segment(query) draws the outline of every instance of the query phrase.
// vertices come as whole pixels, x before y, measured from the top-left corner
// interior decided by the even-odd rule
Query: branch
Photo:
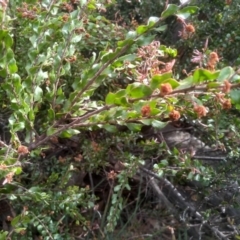
[[[96,73],[88,82],[82,89],[74,98],[69,108],[70,109],[74,106],[77,101],[81,96],[94,82],[107,67],[112,63],[126,51],[127,51],[132,44],[128,44],[119,51],[116,55],[116,56],[111,59],[104,64]]]
[[[99,109],[89,113],[83,116],[68,124],[63,126],[60,128],[56,130],[56,132],[50,135],[39,141],[35,142],[34,142],[28,147],[29,151],[34,149],[46,142],[50,140],[51,137],[58,135],[65,130],[72,128],[74,125],[89,118],[90,117],[101,112],[105,110],[108,110],[114,106],[105,106]]]
[[[166,179],[167,178],[159,177],[158,175],[142,166],[140,166],[140,170],[145,173],[155,178],[156,179],[158,179],[163,186],[168,189],[168,193],[172,195],[172,199],[174,206],[178,206],[181,210],[183,210],[185,214],[184,215],[188,212],[189,212],[190,217],[195,219],[196,220],[200,220],[202,227],[203,225],[206,227],[214,234],[217,239],[226,239],[226,235],[224,234],[214,226],[210,226],[209,222],[205,221],[201,214],[193,207],[188,204],[185,200],[184,198],[173,185],[173,184]],[[199,239],[201,239],[203,233],[200,230],[198,233],[199,236],[200,234]],[[168,206],[172,206],[168,203],[169,201],[168,199],[166,203]],[[187,221],[183,218],[181,219],[185,222]],[[162,194],[158,192],[160,195]],[[155,187],[154,190],[156,191]]]
[[[163,18],[159,18],[159,20],[155,22],[155,24],[148,29],[148,31],[137,35],[133,42],[128,44],[121,49],[114,57],[106,62],[89,81],[81,90],[74,98],[70,106],[70,110],[71,109],[84,92],[89,88],[100,75],[105,69],[119,57],[129,49],[135,42],[139,37],[143,35],[148,33],[150,31],[158,24],[165,19]]]
[[[155,192],[158,196],[161,202],[163,202],[169,211],[170,212],[174,214],[176,216],[178,212],[177,211],[175,208],[175,207],[166,197],[159,187],[155,179],[153,178],[155,177],[151,177],[150,179],[150,183]]]

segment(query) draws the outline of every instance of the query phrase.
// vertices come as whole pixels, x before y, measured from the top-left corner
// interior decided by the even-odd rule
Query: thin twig
[[[99,109],[94,111],[87,114],[64,126],[56,130],[56,132],[50,135],[39,141],[33,143],[27,148],[30,150],[32,150],[41,145],[45,143],[50,140],[51,137],[58,135],[63,131],[71,128],[76,124],[87,119],[92,116],[101,112],[105,110],[108,110],[114,106],[105,106]]]
[[[215,227],[210,225],[207,221],[204,221],[204,219],[202,215],[191,206],[187,203],[183,197],[172,184],[172,183],[167,180],[166,178],[160,177],[158,175],[142,166],[140,166],[140,170],[145,173],[157,179],[166,187],[167,187],[173,196],[174,201],[174,205],[176,205],[177,204],[180,209],[190,213],[192,217],[194,217],[199,220],[200,220],[202,226],[204,225],[210,230],[211,230],[217,239],[227,239],[226,236]],[[202,237],[202,233],[199,232],[199,239],[203,238]],[[185,222],[186,221],[185,216],[182,220]],[[223,238],[219,238],[220,235]]]
[[[63,67],[63,63],[66,51],[69,46],[74,33],[74,29],[69,36],[66,43],[65,47],[60,58],[61,60],[57,71],[56,78],[57,79],[55,84],[53,86],[54,97],[52,105],[54,109],[55,107],[55,106],[57,95],[57,88],[59,84],[60,78],[60,73]]]
[[[74,106],[77,101],[82,95],[94,82],[107,67],[112,63],[119,57],[128,49],[129,49],[130,45],[131,44],[128,44],[119,51],[116,55],[116,56],[111,59],[104,64],[96,73],[88,82],[74,98],[69,108],[70,110]]]

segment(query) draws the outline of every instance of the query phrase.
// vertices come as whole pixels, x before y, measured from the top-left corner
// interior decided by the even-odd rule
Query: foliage
[[[204,41],[208,37],[211,48],[218,50],[220,56],[223,57],[224,64],[231,64],[238,65],[238,58],[239,54],[238,50],[239,42],[238,36],[239,34],[239,30],[237,27],[240,21],[238,13],[239,9],[239,5],[234,1],[215,1],[214,4],[208,4],[206,5],[204,1],[199,0],[198,5],[200,6],[201,10],[198,16],[197,26],[199,30],[199,35],[198,37],[200,41]],[[220,38],[216,38],[217,35],[223,36]],[[197,39],[195,39],[194,44],[197,44]]]
[[[0,36],[1,43],[0,74],[1,79],[0,106],[8,119],[11,138],[1,141],[0,165],[2,182],[1,195],[6,196],[18,209],[18,213],[11,221],[12,229],[8,235],[14,239],[30,239],[34,231],[45,239],[71,239],[75,233],[71,229],[80,225],[83,233],[89,236],[94,235],[94,228],[99,229],[102,235],[114,231],[124,207],[123,191],[131,189],[129,181],[136,173],[139,166],[152,155],[166,156],[166,160],[154,165],[160,177],[165,175],[171,178],[209,181],[213,173],[201,165],[198,161],[192,162],[189,155],[185,155],[177,150],[166,155],[166,145],[159,153],[158,144],[151,141],[143,144],[144,151],[133,154],[138,145],[134,133],[142,131],[143,126],[150,126],[160,130],[170,122],[177,122],[182,116],[190,121],[215,122],[221,111],[229,111],[233,104],[238,109],[240,103],[238,95],[240,78],[238,71],[227,65],[217,68],[220,58],[217,52],[208,50],[196,51],[191,61],[200,68],[193,68],[185,78],[179,79],[180,73],[172,71],[178,54],[177,49],[161,44],[156,38],[157,33],[165,30],[166,19],[172,16],[180,18],[185,27],[182,31],[183,40],[190,41],[195,32],[194,26],[186,23],[186,19],[198,10],[197,6],[180,7],[176,4],[169,4],[156,16],[151,16],[146,23],[128,29],[105,18],[102,14],[108,6],[108,1],[34,1],[10,0],[1,2],[0,19],[1,23]],[[102,169],[106,172],[111,190],[100,226],[91,225],[90,212],[98,213],[96,206],[97,197],[89,186],[69,186],[69,181],[74,171],[81,171],[84,177],[88,174],[99,174]],[[109,163],[108,155],[113,146],[124,166],[120,171],[108,171]],[[127,137],[120,131],[121,126],[126,131]],[[2,232],[2,238],[7,234]]]

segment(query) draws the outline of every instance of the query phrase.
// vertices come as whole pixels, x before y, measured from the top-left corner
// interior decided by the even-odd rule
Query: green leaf
[[[80,133],[80,131],[75,129],[68,129],[64,131],[60,134],[60,137],[65,138],[70,138],[74,135],[76,135]]]
[[[240,80],[240,75],[237,74],[232,77],[232,82],[239,82]]]
[[[162,82],[165,83],[169,83],[172,87],[174,89],[180,85],[179,82],[172,78],[170,78]]]
[[[12,126],[13,131],[17,132],[24,129],[25,127],[25,123],[23,122],[17,122],[19,123],[14,123]]]
[[[158,169],[157,172],[158,176],[161,177],[165,174],[164,173],[162,169]]]
[[[13,40],[11,36],[7,33],[5,36],[3,42],[4,40],[5,46],[6,48],[10,48],[13,44]]]
[[[136,59],[136,55],[134,54],[129,54],[118,58],[112,65],[112,67],[116,69],[117,68],[123,67],[121,68],[124,69],[125,67],[124,62],[126,62],[124,61],[129,62],[128,67],[129,68],[136,68],[134,67],[136,66],[131,64],[130,66],[130,62],[134,61]],[[111,74],[113,73],[111,72],[110,72]]]
[[[15,59],[11,59],[8,64],[8,69],[10,74],[16,73],[18,71],[18,67],[17,67]]]
[[[43,90],[38,86],[36,86],[34,92],[34,101],[38,101],[42,100]]]
[[[165,11],[162,12],[161,17],[163,18],[167,18],[169,16],[176,14],[178,10],[179,9],[177,5],[173,4],[168,4],[168,5]]]
[[[80,13],[78,9],[76,10],[71,12],[70,14],[71,18],[76,20],[77,19],[78,21],[79,15]],[[75,23],[75,24],[79,21],[73,23]]]
[[[198,12],[199,8],[195,6],[188,6],[178,11],[176,15],[180,18],[185,19],[186,19],[190,16]]]
[[[41,82],[43,80],[48,78],[48,72],[41,71],[43,70],[41,69],[40,69],[37,74],[37,81]]]
[[[55,128],[51,127],[50,126],[47,130],[47,136],[51,136],[51,135],[55,134],[56,130]]]
[[[48,118],[51,122],[52,121],[55,119],[55,111],[51,108],[49,108],[48,111]]]
[[[136,131],[140,131],[142,127],[142,124],[132,123],[127,123],[126,125],[129,129],[130,130],[136,132]]]
[[[141,98],[149,96],[152,94],[152,89],[148,86],[147,86],[143,84],[136,83],[128,85],[127,89],[126,90],[129,96],[129,97],[134,98]]]
[[[177,55],[177,49],[176,49],[169,47],[168,47],[164,45],[160,45],[160,51],[161,49],[164,53],[165,54],[166,54],[172,57],[176,57]]]
[[[108,125],[104,125],[103,128],[109,132],[114,133],[116,133],[118,130],[116,126],[107,124]]]
[[[7,69],[3,69],[1,70],[0,71],[0,75],[3,79],[4,78],[6,77],[8,73],[7,74]]]
[[[141,117],[140,111],[132,111],[128,112],[126,118],[124,115],[121,117],[125,117],[125,119],[135,119]]]
[[[234,104],[240,104],[240,90],[234,89],[230,91],[230,97],[231,99]]]
[[[29,39],[32,44],[33,48],[36,48],[37,46],[37,41],[38,43],[37,39],[37,35],[31,35],[33,36],[29,37]]]
[[[200,181],[200,174],[196,174],[194,177],[195,182],[196,181]]]
[[[167,29],[167,25],[163,25],[159,27],[152,29],[158,32],[162,32],[166,30]]]
[[[12,60],[13,58],[14,60],[14,54],[13,50],[9,48],[10,49],[7,49],[6,57],[6,61],[8,62]]]
[[[122,185],[121,187],[121,185],[117,185],[114,187],[114,191],[117,192],[120,190],[121,190]]]
[[[207,88],[209,89],[214,88],[216,88],[220,86],[220,83],[216,82],[211,82],[207,84]]]
[[[30,121],[34,121],[35,120],[35,116],[33,108],[32,110],[31,108],[28,114],[28,117]]]
[[[14,171],[16,175],[18,175],[22,173],[22,168],[21,167],[18,167],[14,168],[13,172]]]
[[[77,43],[81,41],[82,37],[82,35],[76,35],[71,39],[71,43]]]
[[[115,97],[118,98],[125,97],[127,94],[125,89],[123,89],[119,90],[119,91],[115,93]]]
[[[144,119],[140,120],[141,124],[142,122],[143,124],[148,126],[151,125],[151,124],[153,120],[151,119]]]
[[[4,42],[4,44],[6,48],[10,48],[13,44],[13,40],[11,36],[9,35],[8,31],[4,30],[0,30],[0,42]]]
[[[34,62],[37,58],[38,60],[39,51],[36,49],[32,49],[28,52],[28,56],[30,60]]]
[[[223,82],[225,80],[229,79],[234,73],[234,72],[233,68],[228,66],[229,67],[226,67],[221,70],[219,75],[217,79],[219,82]]]
[[[114,58],[118,53],[120,48],[117,49],[117,50],[113,52],[114,51],[110,50],[104,54],[101,58],[102,63],[103,62],[106,62]],[[96,65],[95,69],[100,68],[100,65],[94,64]]]
[[[180,90],[185,89],[190,87],[194,84],[193,77],[194,76],[190,76],[185,79],[179,82],[181,84],[174,90]]]
[[[151,108],[151,114],[152,116],[157,115],[162,112],[162,107],[161,110],[158,108]]]
[[[124,106],[128,106],[129,105],[126,97],[123,97],[119,98],[115,98],[114,103],[116,105]]]
[[[3,229],[0,233],[0,240],[4,240],[7,239],[8,231],[3,231]]]
[[[159,20],[159,17],[157,17],[151,16],[148,20],[148,26],[151,27],[155,25]]]
[[[143,35],[138,38],[136,42],[139,46],[144,46],[149,44],[155,39],[155,35],[150,35],[150,34],[146,36]]]
[[[141,25],[137,27],[136,31],[138,34],[142,34],[148,31],[149,27],[145,25]]]
[[[21,221],[22,216],[20,215],[16,216],[13,220],[12,218],[11,224],[13,227],[20,223]]]
[[[32,67],[26,66],[26,71],[27,69],[28,74],[33,75],[34,75],[38,72],[39,68],[39,67],[36,66]]]
[[[125,188],[129,191],[131,190],[131,188],[129,184],[127,184],[129,183],[125,184]]]
[[[121,46],[125,46],[125,45],[133,43],[133,40],[131,39],[135,39],[137,36],[138,35],[136,31],[129,31],[126,35],[126,40],[122,41],[119,41],[122,43]],[[119,47],[119,44],[118,45]]]
[[[193,82],[196,83],[201,83],[205,81],[215,80],[218,76],[219,74],[219,72],[212,72],[208,70],[204,69],[198,69],[194,72],[193,77]]]
[[[123,41],[118,41],[117,46],[119,47],[123,47],[129,45],[129,46],[135,41],[132,39],[127,39]],[[134,37],[132,36],[132,38],[136,38]],[[137,35],[137,34],[135,31],[136,35]]]
[[[195,174],[191,171],[190,171],[187,177],[187,179],[188,179],[192,180],[194,175]]]
[[[108,105],[110,105],[114,104],[115,100],[115,94],[110,92],[111,93],[108,93],[105,99],[105,103]]]
[[[162,129],[169,123],[167,122],[162,122],[157,120],[153,120],[151,124],[154,128]]]
[[[153,90],[158,88],[160,84],[164,82],[165,80],[169,79],[172,75],[172,73],[170,72],[166,73],[165,73],[161,75],[154,75],[151,80],[150,85],[151,89],[153,89]]]

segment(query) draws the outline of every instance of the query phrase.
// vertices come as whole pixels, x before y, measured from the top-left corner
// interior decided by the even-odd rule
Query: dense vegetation
[[[240,239],[239,199],[238,192],[239,127],[240,92],[239,47],[239,3],[230,0],[209,2],[199,0],[191,1],[144,1],[73,0],[67,1],[39,0],[0,0],[0,50],[0,198],[0,239],[188,239]]]

